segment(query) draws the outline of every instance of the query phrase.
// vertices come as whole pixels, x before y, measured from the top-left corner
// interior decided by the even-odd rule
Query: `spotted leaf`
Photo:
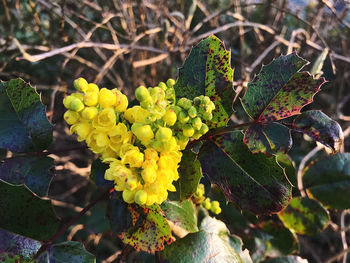
[[[215,137],[205,142],[201,148],[198,157],[202,165],[203,173],[207,174],[212,183],[218,185],[225,195],[227,200],[235,202],[241,209],[248,210],[256,214],[267,214],[276,213],[286,207],[291,196],[291,186],[285,175],[284,171],[277,163],[274,157],[268,157],[261,153],[253,154],[243,142],[243,134],[239,131],[235,131],[224,135]]]
[[[292,145],[292,140],[290,130],[286,127],[278,123],[270,123],[268,124],[254,124],[249,127],[246,131],[244,137],[244,143],[246,143],[249,149],[254,153],[261,152],[270,155],[281,152],[286,154],[290,149]]]
[[[241,101],[244,108],[250,117],[260,123],[272,122],[292,116],[300,113],[301,108],[312,102],[314,94],[318,92],[321,85],[325,82],[324,78],[315,79],[307,72],[297,72],[308,62],[300,57],[295,53],[288,55],[279,57],[268,65],[263,67],[260,73],[248,85],[247,91]]]
[[[230,51],[227,51],[222,41],[221,41],[213,35],[199,42],[195,47],[193,47],[188,57],[185,61],[183,66],[179,71],[179,76],[175,86],[176,94],[178,98],[185,97],[191,99],[200,95],[208,95],[214,103],[216,108],[213,112],[213,119],[208,123],[211,128],[227,126],[226,125],[230,117],[233,112],[232,108],[232,104],[234,96],[234,92],[232,84],[233,76],[233,71],[230,65]]]
[[[19,78],[4,82],[0,82],[0,138],[0,148],[10,149],[13,152],[25,152],[43,150],[47,148],[51,144],[52,138],[52,126],[46,117],[45,108],[41,102],[39,94],[36,91],[32,86]]]
[[[124,243],[132,246],[138,251],[145,251],[149,253],[153,253],[164,249],[164,242],[169,244],[175,240],[171,233],[171,230],[168,223],[165,218],[163,212],[157,204],[147,207],[141,207],[134,204],[128,206],[133,217],[133,226],[128,231],[121,233],[120,237]]]

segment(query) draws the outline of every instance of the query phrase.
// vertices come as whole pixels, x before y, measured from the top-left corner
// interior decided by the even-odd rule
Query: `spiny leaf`
[[[330,218],[328,212],[318,201],[307,198],[301,197],[296,197],[291,200],[287,208],[278,214],[279,217],[286,227],[292,230],[298,234],[308,235],[312,235],[323,231],[329,223]]]
[[[343,143],[344,137],[342,129],[338,123],[330,118],[322,112],[318,110],[310,110],[303,113],[296,117],[291,127],[297,131],[305,133],[315,140],[319,142],[332,149],[333,153],[335,153],[339,151]]]
[[[225,195],[227,200],[235,202],[241,209],[245,209],[251,211],[256,214],[269,214],[278,212],[286,206],[291,196],[291,186],[286,177],[283,170],[277,163],[275,158],[270,158],[262,154],[253,154],[243,142],[243,135],[240,131],[237,131],[218,136],[204,143],[200,150],[198,157],[202,165],[203,172],[207,174],[212,183],[218,185]]]
[[[0,142],[0,148],[5,148],[15,152],[23,152],[43,150],[47,148],[52,143],[52,126],[46,117],[45,108],[41,102],[39,94],[36,91],[32,86],[19,78],[4,82],[0,82],[0,137],[2,138]]]
[[[179,173],[180,177],[178,183],[179,181],[180,200],[184,200],[189,198],[195,193],[200,180],[202,176],[202,173],[200,163],[197,159],[197,155],[189,149],[183,151],[183,155],[180,162]]]
[[[118,235],[122,232],[125,231],[132,226],[132,218],[129,210],[128,205],[122,198],[120,193],[113,192],[113,193],[109,201],[107,211],[107,218],[109,219],[112,231],[116,234]]]
[[[234,94],[232,83],[233,77],[233,71],[230,65],[230,51],[226,51],[224,44],[219,39],[212,35],[199,43],[193,47],[188,57],[185,61],[183,66],[179,71],[179,77],[174,87],[178,98],[185,97],[191,99],[200,95],[208,95],[214,103],[216,108],[213,112],[213,118],[208,126],[212,128],[225,126],[233,112],[232,105]]]
[[[328,157],[311,164],[310,166],[306,168],[303,178],[303,184],[309,194],[328,207],[335,209],[350,209],[350,200],[347,194],[350,190],[350,153],[344,153]]]
[[[270,155],[281,152],[286,154],[290,149],[292,145],[292,140],[290,130],[286,127],[278,123],[270,123],[268,124],[254,124],[249,127],[246,131],[244,137],[244,143],[246,143],[249,149],[254,153],[261,152]]]
[[[50,201],[41,199],[33,194],[24,186],[12,186],[0,180],[0,227],[15,233],[38,240],[45,240],[54,235],[59,224],[58,220],[54,212]]]
[[[175,240],[171,234],[171,230],[164,216],[163,212],[158,205],[154,205],[146,207],[142,207],[132,204],[129,208],[133,216],[133,226],[126,232],[121,233],[120,237],[124,243],[132,246],[138,251],[145,251],[149,253],[153,253],[164,249],[164,242],[167,242],[169,244]]]
[[[54,165],[53,159],[49,157],[20,157],[6,160],[2,163],[0,163],[0,179],[10,184],[15,185],[25,185],[30,190],[37,195],[42,197],[47,195],[49,186],[53,176],[53,174],[50,170]]]

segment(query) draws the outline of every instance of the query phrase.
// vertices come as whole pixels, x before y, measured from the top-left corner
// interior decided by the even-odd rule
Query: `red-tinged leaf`
[[[241,209],[245,209],[257,214],[267,214],[276,213],[286,207],[291,196],[291,186],[285,175],[284,171],[277,163],[274,157],[268,157],[261,153],[253,154],[243,142],[243,135],[240,131],[236,131],[220,136],[218,136],[204,143],[200,150],[198,157],[202,166],[203,172],[207,174],[212,183],[218,185],[225,195],[227,200],[235,202]]]
[[[311,110],[303,113],[296,117],[291,127],[293,129],[297,131],[302,132],[306,134],[315,140],[319,142],[332,149],[333,153],[339,152],[344,140],[342,129],[338,123],[330,118],[322,112],[317,110]]]
[[[249,127],[246,131],[244,137],[244,143],[246,143],[249,149],[254,153],[261,152],[270,155],[282,152],[283,153],[287,153],[290,149],[292,145],[292,140],[290,130],[286,127],[278,123],[271,123],[267,124],[254,124]]]
[[[197,45],[193,47],[188,57],[185,61],[183,66],[179,71],[179,77],[174,87],[178,98],[185,97],[191,99],[200,95],[208,95],[214,103],[216,108],[213,112],[213,119],[207,124],[211,128],[227,126],[226,125],[232,113],[233,113],[232,104],[234,96],[234,92],[232,84],[233,76],[233,71],[230,65],[230,51],[226,50],[223,42],[213,35],[198,43]]]
[[[321,85],[325,82],[324,78],[315,79],[307,72],[297,72],[308,62],[300,57],[295,53],[288,55],[279,57],[268,65],[263,66],[261,72],[248,84],[248,88],[246,93],[242,99],[242,105],[250,117],[260,123],[271,122],[289,117],[300,113],[301,108],[312,102],[313,95],[318,92]]]
[[[164,242],[168,243],[168,244],[172,243],[175,239],[171,234],[171,230],[164,216],[163,212],[158,205],[154,205],[147,207],[141,207],[133,204],[129,206],[129,208],[132,214],[133,220],[133,226],[126,232],[121,233],[120,237],[124,243],[132,246],[138,251],[145,251],[149,253],[153,253],[164,249]]]

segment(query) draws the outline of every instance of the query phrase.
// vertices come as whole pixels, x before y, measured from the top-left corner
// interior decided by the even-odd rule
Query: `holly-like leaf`
[[[129,228],[129,230],[120,234],[120,238],[121,238],[123,242],[134,247],[138,251],[145,251],[149,253],[153,253],[164,249],[164,242],[169,244],[175,240],[171,233],[171,230],[167,221],[166,220],[162,210],[160,209],[159,205],[155,204],[151,206],[145,207],[141,207],[135,204],[131,204],[129,208],[133,216],[133,227]]]
[[[111,199],[109,201],[107,211],[107,218],[109,219],[112,231],[116,234],[118,235],[122,232],[125,231],[132,226],[132,219],[131,214],[129,210],[128,205],[122,198],[120,193],[115,193],[115,191],[112,195]]]
[[[291,200],[289,206],[284,210],[278,214],[279,217],[286,227],[294,231],[295,233],[305,235],[311,235],[316,234],[323,231],[328,225],[330,220],[328,212],[318,201],[307,198],[300,197],[296,197]]]
[[[308,62],[300,57],[295,53],[284,56],[281,56],[273,61],[268,65],[262,67],[261,71],[248,85],[247,91],[242,99],[242,104],[248,115],[259,123],[263,123],[275,121],[286,118],[299,113],[301,108],[312,102],[314,94],[318,92],[321,85],[325,82],[324,78],[315,79],[307,72],[297,72]]]
[[[182,202],[170,201],[168,201],[164,202],[161,206],[166,218],[170,221],[176,226],[181,228],[188,232],[192,233],[198,231],[197,222],[197,217],[195,212],[195,208],[191,200],[186,200]]]
[[[241,209],[248,210],[256,214],[267,214],[276,213],[286,207],[291,197],[291,186],[285,175],[283,170],[277,163],[274,157],[268,157],[260,153],[254,155],[243,142],[243,134],[239,131],[235,131],[221,136],[218,136],[204,143],[200,150],[198,157],[202,166],[203,172],[207,174],[212,183],[218,185],[225,195],[227,200],[235,202]]]
[[[278,257],[266,259],[262,261],[260,262],[262,263],[307,263],[309,262],[305,259],[300,258],[302,257],[297,256],[289,255],[291,256]]]
[[[310,110],[303,113],[296,117],[291,127],[297,131],[302,132],[306,134],[315,140],[319,142],[332,149],[333,153],[335,153],[339,151],[343,143],[344,137],[342,129],[338,123],[330,118],[322,112],[318,110]]]
[[[178,183],[179,181],[180,200],[184,200],[189,198],[195,193],[202,175],[201,167],[200,163],[197,159],[197,155],[189,149],[183,151],[183,155],[180,162],[179,173],[180,177]]]
[[[339,154],[325,158],[314,163],[310,166],[306,168],[303,178],[303,185],[309,194],[328,207],[335,209],[350,209],[350,201],[346,193],[350,192],[350,153],[342,153],[344,154]]]
[[[13,152],[23,152],[44,150],[52,143],[52,126],[46,117],[45,108],[41,102],[39,94],[36,91],[32,86],[19,78],[4,82],[0,82],[0,114],[1,118],[0,123],[0,148],[10,149]]]
[[[239,255],[231,245],[230,242],[230,234],[224,223],[211,217],[207,217],[203,219],[199,232],[189,234],[184,238],[178,240],[169,246],[166,247],[161,253],[161,258],[164,262],[189,263],[199,263],[203,262],[222,263],[228,263],[243,262]]]
[[[96,160],[92,162],[91,168],[90,179],[91,180],[98,186],[105,186],[112,185],[113,183],[113,181],[109,181],[104,179],[105,172],[109,167],[109,165],[105,163],[102,162],[101,159],[97,158]]]
[[[262,152],[266,154],[270,155],[281,152],[286,154],[292,146],[292,140],[290,130],[286,127],[278,123],[270,123],[268,124],[254,124],[249,127],[246,131],[244,137],[244,143],[246,143],[249,149],[254,153]]]
[[[39,263],[64,262],[75,263],[95,263],[96,261],[94,255],[85,250],[83,246],[80,242],[70,241],[68,242],[64,242],[52,245],[45,251],[38,256],[37,261]]]
[[[49,157],[16,157],[18,158],[9,159],[0,164],[0,179],[10,184],[15,185],[25,185],[30,190],[34,193],[39,196],[47,196],[49,186],[53,176],[53,174],[50,169],[54,166],[54,160]]]
[[[232,83],[233,77],[233,71],[230,65],[230,51],[226,50],[223,42],[213,35],[199,42],[195,47],[193,47],[188,57],[185,61],[183,66],[179,71],[179,77],[174,87],[178,98],[184,97],[191,99],[200,95],[208,95],[214,103],[216,108],[213,112],[213,119],[208,124],[209,128],[221,127],[225,126],[233,112],[232,105],[234,94]]]
[[[41,199],[33,194],[24,186],[12,186],[0,180],[0,227],[15,233],[38,240],[46,240],[56,232],[59,222],[54,212],[50,201]]]
[[[39,241],[28,238],[0,229],[0,259],[4,253],[6,253],[13,258],[18,257],[20,261],[16,261],[19,262],[28,261],[32,259],[41,246],[41,244]],[[3,261],[6,262],[11,262],[9,261]]]

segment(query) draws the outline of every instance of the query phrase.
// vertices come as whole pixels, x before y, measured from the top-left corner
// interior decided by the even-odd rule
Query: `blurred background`
[[[237,94],[232,121],[238,123],[245,120],[238,98],[243,96],[249,82],[260,69],[262,64],[268,64],[273,58],[295,51],[311,63],[304,68],[329,80],[322,87],[322,91],[315,96],[313,104],[306,109],[320,109],[342,125],[346,139],[342,151],[349,151],[350,91],[350,1],[326,0],[267,0],[263,1],[217,0],[173,0],[169,1],[143,0],[53,0],[0,0],[0,79],[5,81],[19,76],[37,88],[47,109],[48,116],[54,125],[54,142],[50,149],[56,162],[55,177],[50,192],[57,212],[64,221],[78,213],[99,189],[88,180],[92,162],[96,157],[70,135],[67,125],[63,121],[64,110],[62,100],[66,94],[73,92],[73,80],[81,76],[101,87],[119,88],[132,99],[133,90],[139,85],[153,86],[171,77],[176,79],[178,71],[194,44],[213,33],[223,41],[227,49],[231,51],[231,64],[234,69],[234,88]],[[98,255],[98,261],[109,262],[119,262],[124,245],[110,233],[104,214],[106,204],[102,203],[66,233],[65,239],[82,241],[87,249]],[[332,215],[332,224],[324,233],[311,237],[300,237],[301,255],[311,262],[322,262],[343,249],[345,232],[340,228],[340,218],[345,219],[344,224],[349,225],[346,213],[335,211]],[[297,168],[300,161],[315,145],[296,133],[293,148],[290,154]],[[129,262],[144,262],[147,256],[130,251]],[[243,231],[235,226],[232,217],[223,218],[229,225],[231,231]],[[254,243],[254,249],[264,253],[264,244]]]

